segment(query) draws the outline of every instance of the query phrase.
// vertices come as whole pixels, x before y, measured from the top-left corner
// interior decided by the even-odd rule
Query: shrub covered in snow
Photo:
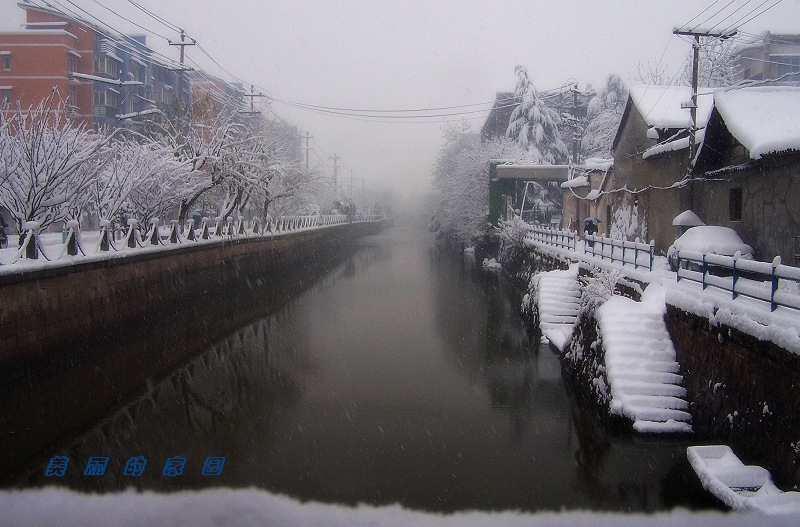
[[[593,275],[580,275],[579,279],[581,283],[581,314],[585,314],[592,315],[593,311],[607,301],[614,293],[621,276],[621,271],[617,269],[613,270],[595,269]]]

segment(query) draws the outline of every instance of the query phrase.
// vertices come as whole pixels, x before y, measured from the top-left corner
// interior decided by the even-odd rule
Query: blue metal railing
[[[770,311],[774,311],[780,306],[795,310],[800,310],[800,293],[781,289],[781,281],[789,281],[800,284],[800,268],[783,265],[779,256],[771,262],[761,262],[743,258],[737,253],[732,257],[688,251],[676,251],[677,266],[676,281],[684,279],[700,283],[703,289],[712,286],[730,293],[732,299],[743,296],[769,303]]]
[[[615,239],[592,235],[586,235],[584,239],[586,243],[584,251],[595,256],[600,256],[601,260],[608,259],[613,262],[620,262],[624,265],[633,265],[635,269],[642,267],[652,271],[654,263],[654,243],[652,240],[649,244],[640,242],[638,238],[634,241]],[[640,262],[640,255],[646,258],[646,262]]]

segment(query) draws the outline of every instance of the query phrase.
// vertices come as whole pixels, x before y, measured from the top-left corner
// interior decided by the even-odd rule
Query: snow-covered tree
[[[702,37],[701,41],[698,66],[698,86],[705,87],[723,87],[735,84],[739,68],[736,63],[736,58],[738,46],[733,39],[719,40],[721,39]],[[637,77],[639,83],[644,84],[665,86],[669,85],[692,86],[693,54],[693,49],[689,48],[682,72],[671,76],[665,66],[641,65],[637,66]]]
[[[625,107],[628,96],[628,92],[621,78],[617,74],[613,74],[608,77],[606,84],[590,101],[587,108],[587,118],[588,122],[584,130],[582,141],[582,148],[586,157],[611,158],[611,147]]]
[[[568,156],[568,150],[561,138],[558,128],[560,117],[555,111],[547,107],[535,88],[528,75],[527,69],[523,66],[518,66],[514,69],[518,79],[514,94],[518,104],[513,110],[507,131],[507,137],[515,140],[523,148],[529,152],[529,156],[535,163],[548,164],[559,164],[566,163]]]
[[[24,109],[18,105],[16,111],[9,117],[6,130],[0,137],[4,145],[0,149],[3,156],[0,192],[0,205],[10,211],[21,233],[24,222],[37,221],[43,229],[52,224],[67,219],[83,206],[86,191],[102,169],[105,156],[100,154],[114,135],[104,136],[90,132],[82,125],[77,125],[70,120],[64,104],[57,91],[54,91],[34,108]]]
[[[736,58],[738,46],[733,39],[722,40],[715,38],[702,38],[701,42],[698,66],[698,85],[704,87],[725,87],[735,84],[740,68],[737,64]],[[692,71],[693,51],[690,51],[681,79],[681,84],[691,86],[692,82]]]
[[[521,160],[528,159],[528,153],[514,140],[504,138],[482,143],[479,134],[472,133],[468,122],[448,124],[443,130],[444,142],[439,152],[433,168],[433,187],[437,194],[435,214],[431,227],[438,237],[448,239],[453,242],[467,246],[486,229],[489,203],[489,160],[500,158]]]
[[[264,220],[269,216],[310,213],[319,209],[315,194],[317,182],[320,178],[316,171],[303,166],[297,154],[296,146],[298,138],[295,129],[280,122],[259,119],[250,124],[252,141],[245,145],[241,155],[247,161],[240,164],[242,185],[244,185],[244,195],[239,204],[240,212],[251,205]]]
[[[131,194],[139,196],[143,190],[152,186],[154,181],[159,185],[166,185],[168,181],[177,180],[182,181],[186,174],[185,168],[172,156],[172,152],[164,145],[139,137],[119,137],[106,148],[104,155],[108,157],[99,175],[87,188],[87,205],[100,219],[120,221],[122,212],[145,221],[149,219],[146,212],[141,216],[131,202]],[[175,190],[162,197],[177,200]],[[146,205],[145,210],[153,208]],[[141,197],[135,198],[141,202]]]

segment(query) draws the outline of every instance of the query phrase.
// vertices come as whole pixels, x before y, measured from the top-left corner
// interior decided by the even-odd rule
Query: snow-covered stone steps
[[[618,378],[611,384],[613,397],[614,393],[615,386],[618,392],[617,397],[624,402],[626,395],[649,395],[679,397],[685,397],[687,393],[685,387],[670,384],[651,382],[624,380]]]
[[[675,360],[674,350],[664,349],[664,350],[649,348],[641,345],[641,341],[637,341],[637,348],[622,348],[618,353],[619,358],[625,360],[629,363],[636,360],[659,361]],[[625,342],[613,342],[618,346],[623,346]],[[608,341],[604,341],[604,345],[608,343]],[[654,343],[653,346],[659,345]]]
[[[692,431],[689,405],[686,401],[686,389],[682,386],[683,380],[672,343],[664,321],[663,291],[659,293],[648,288],[641,303],[619,296],[614,296],[596,311],[605,356],[606,374],[610,390],[610,407],[612,414],[622,416],[633,422],[633,430],[642,433],[687,433]]]
[[[627,405],[623,411],[623,415],[634,421],[640,420],[651,421],[658,421],[665,422],[671,419],[676,421],[685,422],[691,421],[691,415],[684,411],[679,410],[636,406],[634,405]]]
[[[577,276],[578,269],[577,265],[572,265],[569,270],[559,270],[539,274],[534,278],[537,295],[537,305],[539,313],[539,322],[542,333],[557,349],[561,350],[571,334],[574,325],[580,310],[580,291]]]
[[[661,372],[678,373],[680,369],[676,361],[656,360],[643,360],[639,361],[634,365],[630,365],[628,361],[615,360],[609,361],[608,356],[606,359],[606,364],[611,366],[616,369],[618,368],[625,370],[642,369],[653,372]]]
[[[634,421],[633,427],[634,431],[643,434],[674,434],[678,433],[685,434],[690,434],[694,431],[689,423],[670,420],[664,422],[641,420]]]
[[[626,403],[638,406],[664,408],[680,410],[685,410],[689,408],[689,404],[686,400],[676,397],[664,396],[639,395],[641,396],[629,396]]]
[[[683,376],[674,373],[664,372],[641,371],[640,369],[634,369],[628,367],[624,368],[613,368],[613,374],[608,372],[609,381],[613,382],[618,378],[624,382],[632,380],[635,381],[653,382],[657,383],[678,385],[683,382]]]

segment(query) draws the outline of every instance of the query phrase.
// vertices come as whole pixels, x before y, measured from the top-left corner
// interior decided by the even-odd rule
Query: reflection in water
[[[654,510],[668,506],[705,506],[692,491],[684,461],[684,444],[648,442],[612,436],[576,405],[565,391],[558,359],[549,349],[530,343],[516,314],[519,300],[498,275],[487,275],[469,260],[435,250],[425,234],[406,227],[363,239],[353,255],[281,310],[247,324],[212,345],[59,451],[79,464],[60,483],[89,491],[133,487],[163,490],[217,486],[255,486],[305,499],[342,502],[395,503],[428,510],[589,508],[612,510]],[[109,470],[104,477],[84,477],[79,469],[89,456],[110,456]],[[179,455],[188,459],[185,476],[167,479],[160,472],[166,458]],[[149,466],[141,478],[122,477],[122,467],[129,456],[147,456]],[[222,475],[212,478],[200,476],[201,463],[209,454],[228,458]],[[40,465],[25,478],[25,485],[49,483]]]

